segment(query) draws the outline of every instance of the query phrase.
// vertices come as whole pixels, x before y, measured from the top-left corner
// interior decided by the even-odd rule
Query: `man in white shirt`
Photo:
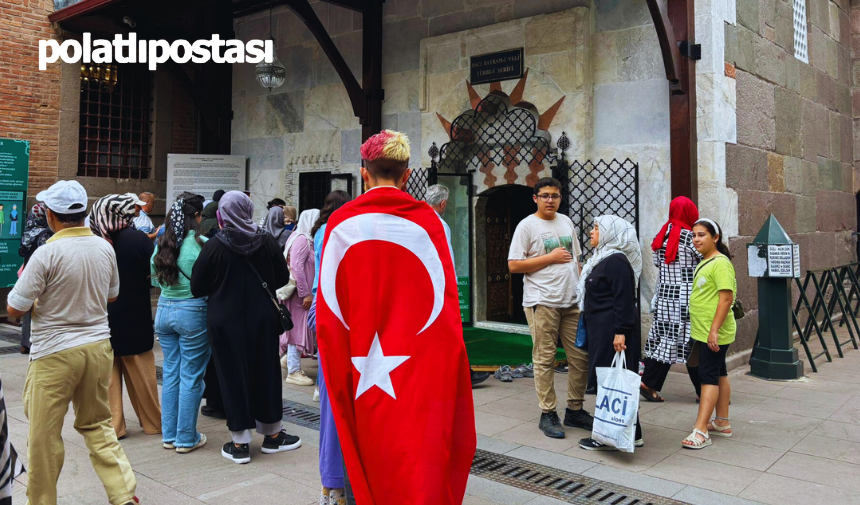
[[[106,240],[93,235],[89,227],[83,226],[87,203],[86,191],[77,181],[60,181],[35,197],[46,204],[48,225],[56,233],[33,254],[22,274],[7,297],[7,312],[14,317],[21,317],[32,309],[31,354],[23,395],[24,413],[29,418],[28,471],[27,497],[32,504],[57,504],[57,482],[63,463],[63,421],[70,402],[74,405],[75,429],[84,437],[93,467],[103,484],[112,505],[135,504],[136,478],[111,425],[111,412],[108,397],[108,386],[113,364],[113,354],[107,317],[107,304],[116,300],[119,293],[119,278],[114,250]]]
[[[569,366],[567,400],[564,425],[592,431],[593,418],[583,407],[588,371],[588,351],[574,347],[580,314],[577,297],[580,269],[579,260],[581,252],[577,231],[569,217],[557,213],[561,200],[561,184],[554,178],[542,178],[535,184],[533,198],[539,210],[519,223],[512,239],[508,260],[510,272],[525,274],[523,305],[533,339],[533,360],[536,392],[542,413],[538,426],[547,437],[564,439],[565,435],[556,410],[557,402],[554,384],[554,370],[556,350],[559,342],[566,352]]]
[[[425,201],[439,216],[443,226],[448,244],[452,252],[452,261],[453,259],[453,254],[452,237],[450,227],[443,218],[450,194],[448,188],[439,184],[428,187],[425,196]],[[490,374],[486,372],[477,372],[470,369],[470,375],[471,383],[473,387],[489,378]]]

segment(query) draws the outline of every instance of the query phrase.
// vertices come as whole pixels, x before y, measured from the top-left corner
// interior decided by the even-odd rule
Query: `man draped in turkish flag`
[[[408,138],[401,133],[386,130],[370,138],[362,147],[362,177],[370,190],[334,213],[328,221],[321,262],[317,312],[317,330],[321,359],[347,472],[358,505],[421,504],[432,505],[461,504],[476,446],[474,415],[468,361],[463,338],[453,260],[439,216],[424,202],[419,202],[401,190],[410,175]]]

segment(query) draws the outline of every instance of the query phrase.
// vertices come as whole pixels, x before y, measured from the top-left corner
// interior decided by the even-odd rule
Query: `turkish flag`
[[[396,188],[375,188],[337,210],[328,221],[322,253],[317,308],[317,333],[327,387],[348,474],[358,505],[417,504],[461,504],[477,444],[468,360],[463,339],[456,279],[450,250],[439,216],[428,206]]]

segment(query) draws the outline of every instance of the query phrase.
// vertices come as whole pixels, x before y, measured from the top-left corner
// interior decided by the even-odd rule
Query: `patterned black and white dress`
[[[669,264],[665,263],[666,240],[660,249],[654,253],[654,262],[659,270],[659,274],[654,301],[656,307],[653,323],[649,332],[644,353],[644,357],[668,364],[685,363],[690,351],[690,332],[689,301],[695,268],[702,259],[692,243],[692,233],[688,230],[681,230],[678,253],[675,261]]]

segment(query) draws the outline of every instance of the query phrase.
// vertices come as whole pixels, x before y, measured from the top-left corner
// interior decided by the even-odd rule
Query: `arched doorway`
[[[486,321],[527,324],[522,306],[523,292],[523,274],[510,274],[507,262],[511,243],[516,227],[525,217],[536,212],[536,205],[532,199],[533,189],[527,186],[513,184],[492,188],[479,196],[486,198],[485,213],[482,224],[486,255],[486,273],[483,277],[486,287]]]

